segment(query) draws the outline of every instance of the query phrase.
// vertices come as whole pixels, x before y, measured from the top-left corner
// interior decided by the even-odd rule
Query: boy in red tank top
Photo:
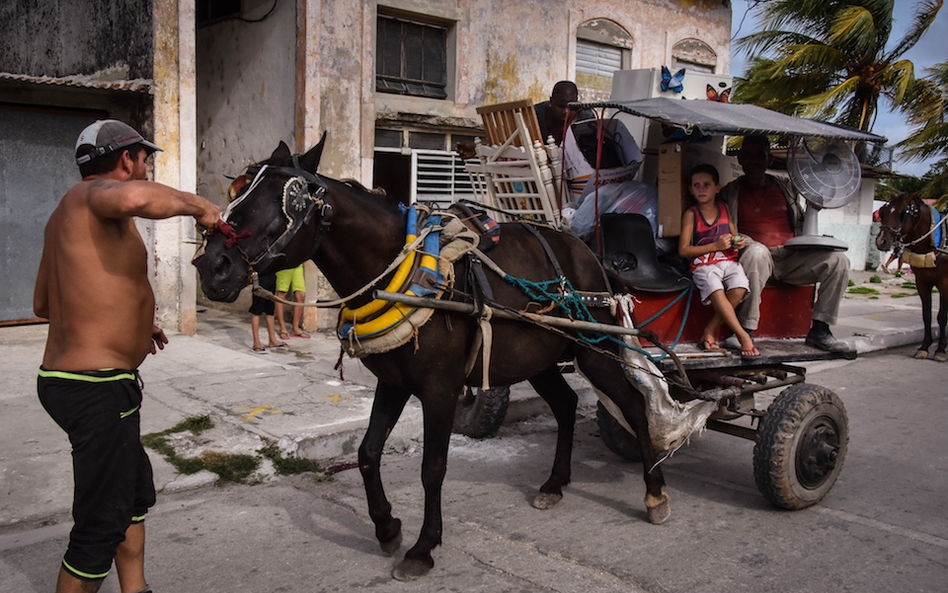
[[[730,219],[727,206],[715,198],[720,188],[719,174],[715,167],[701,163],[690,172],[688,185],[689,191],[697,203],[683,213],[682,229],[679,241],[679,253],[683,257],[692,259],[691,270],[694,283],[704,304],[712,304],[715,314],[703,331],[702,346],[705,350],[724,350],[716,343],[716,335],[721,323],[726,324],[739,339],[742,357],[754,357],[760,354],[747,331],[742,328],[735,313],[735,308],[746,296],[750,284],[738,259],[738,250],[746,246],[746,240],[737,233],[735,226]]]

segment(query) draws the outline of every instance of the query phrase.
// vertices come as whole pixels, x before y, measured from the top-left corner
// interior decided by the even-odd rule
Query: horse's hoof
[[[400,530],[394,538],[386,542],[380,541],[380,546],[383,552],[388,555],[392,555],[400,548],[402,541],[402,534]]]
[[[948,359],[948,355],[946,355],[946,352],[942,351],[936,351],[933,357],[933,360],[937,362],[944,362]]]
[[[393,569],[392,574],[393,578],[400,581],[410,581],[415,580],[423,576],[429,572],[433,566],[433,560],[430,564],[418,559],[409,559],[407,557]]]
[[[647,516],[650,523],[658,525],[664,523],[670,516],[671,512],[668,494],[663,491],[660,497],[655,497],[649,494],[646,495],[645,502],[647,509]]]
[[[914,357],[916,359],[927,359],[928,357],[928,351],[924,349],[918,349],[915,354]]]
[[[551,509],[563,498],[562,494],[539,492],[532,503],[532,507],[542,510],[547,510]]]

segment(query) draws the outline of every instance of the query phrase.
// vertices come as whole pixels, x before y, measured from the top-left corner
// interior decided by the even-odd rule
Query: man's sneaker
[[[811,327],[805,339],[806,345],[825,351],[832,352],[844,352],[851,349],[847,343],[840,340],[836,339],[828,329],[822,331]]]

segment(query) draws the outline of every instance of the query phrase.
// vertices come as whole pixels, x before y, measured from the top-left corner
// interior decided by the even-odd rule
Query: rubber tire
[[[505,418],[509,403],[510,386],[500,386],[487,390],[483,390],[479,387],[466,387],[458,401],[456,407],[453,428],[454,432],[474,438],[486,438],[494,435],[499,429]]]
[[[597,402],[597,422],[601,439],[608,449],[625,459],[634,462],[642,462],[641,450],[636,436],[628,431],[622,426],[615,419],[605,408],[601,402]]]
[[[789,387],[780,394],[769,407],[759,426],[754,453],[754,477],[761,494],[777,507],[794,510],[806,508],[821,501],[834,485],[842,469],[848,446],[849,435],[847,414],[841,399],[829,389],[816,385],[801,383]],[[819,463],[804,464],[808,459]]]

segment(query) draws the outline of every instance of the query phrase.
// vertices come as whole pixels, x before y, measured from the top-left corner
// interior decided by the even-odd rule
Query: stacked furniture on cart
[[[490,215],[501,223],[526,218],[545,222],[558,226],[560,222],[560,200],[558,199],[562,169],[559,149],[551,139],[545,147],[541,142],[539,125],[532,102],[527,100],[476,108],[484,123],[487,144],[478,139],[475,142],[476,159],[468,160],[466,166],[478,200],[491,209]]]

